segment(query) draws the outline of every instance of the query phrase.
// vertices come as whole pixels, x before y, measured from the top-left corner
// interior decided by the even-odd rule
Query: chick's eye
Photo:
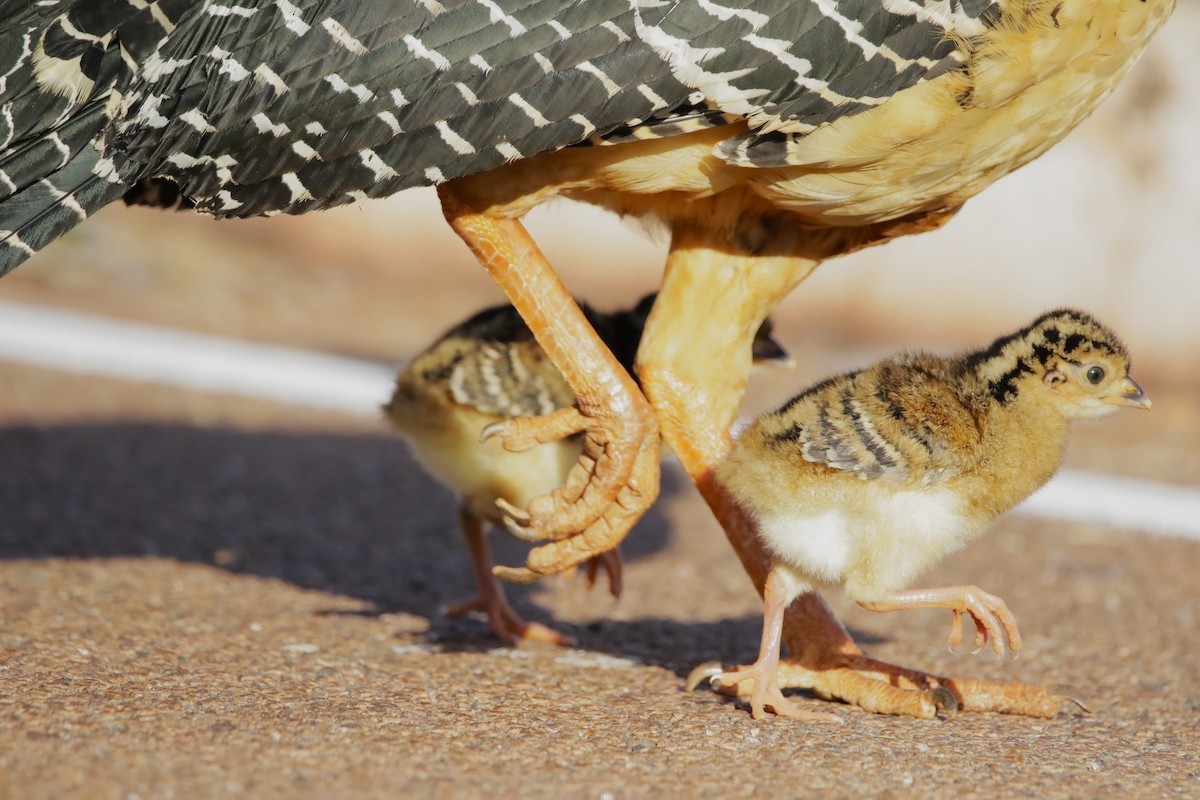
[[[1092,366],[1085,372],[1086,379],[1093,385],[1098,384],[1105,378],[1105,371],[1100,366]]]

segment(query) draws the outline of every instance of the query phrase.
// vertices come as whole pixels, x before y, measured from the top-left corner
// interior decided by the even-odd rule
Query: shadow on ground
[[[470,568],[455,524],[453,496],[421,471],[398,439],[386,436],[248,432],[180,425],[106,424],[0,428],[0,559],[159,557],[206,564],[232,572],[282,580],[300,587],[364,600],[362,611],[330,610],[330,614],[408,613],[429,619],[430,634],[444,650],[482,650],[498,646],[478,620],[448,621],[439,609],[471,593]],[[757,642],[759,618],[743,617],[701,622],[655,617],[555,624],[586,648],[640,659],[684,674],[698,660],[753,652]],[[669,545],[668,524],[657,507],[646,515],[622,547],[628,564],[660,555]],[[527,617],[549,623],[553,614],[533,601],[537,588],[509,587],[514,606]],[[521,563],[527,545],[493,533],[494,552],[499,563]],[[680,479],[667,471],[663,484],[664,499],[683,490]]]

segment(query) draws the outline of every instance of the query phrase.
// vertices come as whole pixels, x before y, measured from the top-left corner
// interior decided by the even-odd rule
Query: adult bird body
[[[530,552],[529,577],[565,570],[614,545],[656,497],[660,429],[714,509],[760,589],[766,565],[747,519],[711,476],[729,446],[728,433],[749,370],[751,337],[774,304],[826,258],[942,224],[972,195],[1053,145],[1113,88],[1175,5],[1173,0],[753,0],[418,0],[386,3],[355,0],[81,0],[35,3],[0,0],[0,273],[10,269],[112,200],[189,206],[218,217],[303,213],[424,184],[437,184],[447,218],[508,296],[577,397],[575,412],[510,422],[501,433],[510,449],[582,431],[584,457],[559,491],[533,501],[517,521],[549,543]],[[639,388],[601,344],[518,220],[528,209],[557,195],[664,222],[672,237],[664,283],[638,353]],[[856,650],[818,601],[809,601],[792,656],[820,674],[818,690],[882,710],[930,715],[929,702],[879,691]]]

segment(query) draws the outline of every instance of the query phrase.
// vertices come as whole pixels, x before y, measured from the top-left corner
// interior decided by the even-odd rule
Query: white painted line
[[[377,364],[290,348],[254,344],[210,335],[191,333],[48,308],[0,301],[0,359],[83,373],[168,384],[356,414],[375,415],[391,393],[395,369]],[[1200,540],[1200,487],[1177,486],[1065,469],[1016,511],[1066,521],[1098,523]]]
[[[36,306],[0,301],[0,359],[56,368],[65,371],[168,384],[357,414],[376,414],[390,396],[396,369],[377,364],[285,347],[253,344],[222,337],[181,331]]]
[[[1181,486],[1073,470],[1062,470],[1054,479],[1017,508],[1018,512],[1040,516],[1080,522],[1096,522],[1123,528],[1184,537],[1200,540],[1200,487]]]

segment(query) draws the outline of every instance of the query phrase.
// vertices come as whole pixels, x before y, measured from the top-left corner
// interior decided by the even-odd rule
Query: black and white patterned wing
[[[210,2],[152,53],[143,54],[137,79],[124,95],[111,146],[112,167],[126,183],[150,177],[170,177],[203,210],[224,216],[304,212],[492,169],[512,160],[563,147],[683,103],[690,93],[672,75],[664,59],[634,36],[634,10],[627,0],[409,0],[397,2],[262,0],[233,4]]]
[[[150,50],[165,39],[167,32],[183,22],[201,0],[37,0],[0,0],[0,276],[103,206],[121,196],[127,188],[102,167],[102,153],[114,106],[111,99],[127,85],[136,65],[134,53]]]
[[[742,116],[750,122],[751,132],[723,142],[718,150],[728,162],[753,168],[790,165],[788,143],[840,118],[874,108],[901,91],[962,66],[961,42],[984,33],[999,13],[999,6],[991,0],[690,0],[667,3],[643,2],[638,22],[637,34],[671,63],[674,74],[713,107]]]
[[[995,7],[984,0],[44,0],[0,0],[0,272],[7,270],[128,189],[168,179],[189,202],[217,216],[300,213],[493,169],[511,161],[604,136],[619,140],[670,135],[747,118],[752,131],[721,143],[719,153],[735,165],[770,166],[792,163],[788,146],[805,133],[878,104],[900,91],[960,65],[955,44],[983,31]]]

